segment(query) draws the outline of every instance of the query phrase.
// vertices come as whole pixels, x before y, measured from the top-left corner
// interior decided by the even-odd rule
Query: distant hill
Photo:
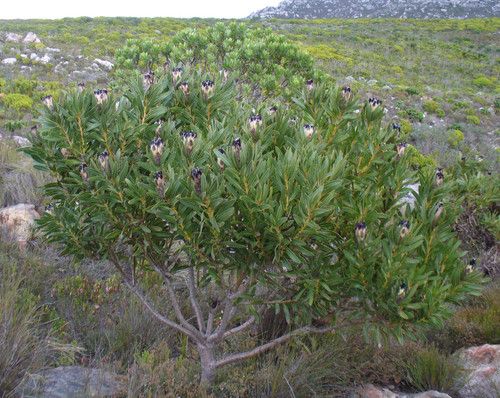
[[[283,0],[277,7],[267,7],[251,14],[248,18],[299,18],[303,19],[324,18],[368,18],[381,17],[404,18],[462,18],[495,17],[500,16],[500,2],[496,0]]]

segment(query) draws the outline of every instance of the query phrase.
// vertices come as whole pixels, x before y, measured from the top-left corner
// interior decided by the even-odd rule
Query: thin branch
[[[224,339],[232,335],[236,334],[245,330],[252,325],[255,321],[255,317],[251,316],[249,319],[240,325],[231,329],[227,331],[223,334],[223,339]]]
[[[214,309],[210,309],[208,316],[206,332],[206,336],[208,336],[212,333],[213,327],[213,323],[215,315],[216,309],[217,308],[212,308]]]
[[[202,334],[204,331],[204,325],[202,311],[196,296],[195,277],[194,272],[194,268],[190,266],[187,281],[188,286],[191,305],[195,313],[199,330]]]
[[[192,332],[192,331],[178,324],[161,314],[155,309],[153,305],[146,297],[143,293],[138,287],[133,285],[127,281],[125,281],[126,286],[134,293],[148,310],[158,319],[162,322],[180,332],[190,337],[194,340],[196,340],[196,336]]]
[[[305,326],[273,340],[267,343],[248,351],[231,355],[221,359],[216,362],[215,367],[220,367],[256,356],[269,350],[287,341],[296,336],[306,334],[312,333],[317,334],[322,334],[332,332],[336,329],[332,327],[317,328],[309,326]]]
[[[186,320],[182,312],[170,279],[166,273],[157,265],[151,261],[153,267],[163,278],[166,289],[168,294],[177,319],[180,323],[184,327],[192,332],[198,339],[203,337],[200,331],[199,331],[192,325]]]
[[[208,339],[209,342],[220,340],[226,330],[229,323],[234,316],[236,309],[234,305],[234,301],[240,297],[245,291],[247,287],[247,284],[240,281],[236,292],[228,294],[225,300],[225,304],[222,318],[221,322],[214,332],[214,333],[209,336]]]

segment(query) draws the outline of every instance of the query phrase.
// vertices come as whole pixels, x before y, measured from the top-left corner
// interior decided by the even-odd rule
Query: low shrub
[[[411,123],[408,119],[401,119],[400,123],[401,129],[401,131],[405,136],[411,134],[412,130],[413,132],[413,127]]]
[[[419,95],[420,91],[417,88],[413,87],[409,87],[405,89],[406,93],[409,95]]]
[[[500,344],[500,311],[500,284],[497,282],[486,290],[481,297],[474,299],[467,305],[457,309],[452,318],[446,322],[444,327],[436,331],[431,332],[428,339],[444,352],[451,353],[461,348],[486,344]]]
[[[414,121],[422,122],[424,118],[424,116],[423,112],[421,112],[413,108],[407,108],[405,112],[407,116],[410,120],[416,122]]]
[[[481,122],[479,117],[475,115],[468,115],[467,118],[466,117],[468,123],[476,125],[480,125]]]
[[[29,96],[22,94],[15,93],[11,93],[3,96],[2,100],[5,106],[9,107],[18,111],[28,110],[32,108],[33,104],[33,100]]]
[[[464,139],[464,135],[461,130],[456,129],[449,132],[448,137],[448,143],[454,148],[459,146],[460,144]]]
[[[473,80],[473,84],[481,88],[490,88],[495,86],[495,80],[484,75],[482,75],[477,77]]]
[[[51,350],[47,334],[42,331],[40,327],[41,312],[36,299],[31,293],[23,288],[23,279],[3,256],[0,259],[0,392],[0,396],[7,395],[15,390],[28,372],[33,372],[46,365],[50,356]]]
[[[442,392],[452,393],[457,380],[460,373],[460,369],[456,363],[449,357],[439,352],[437,348],[433,347],[429,347],[416,352],[413,356],[409,357],[406,363],[407,375],[406,380],[415,390],[419,391],[436,390]]]

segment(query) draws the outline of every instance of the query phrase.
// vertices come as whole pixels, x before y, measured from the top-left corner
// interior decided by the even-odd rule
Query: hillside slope
[[[339,0],[284,0],[276,7],[267,7],[251,14],[248,18],[367,18],[382,17],[405,18],[466,18],[500,16],[500,3],[495,0],[355,0],[351,1]]]

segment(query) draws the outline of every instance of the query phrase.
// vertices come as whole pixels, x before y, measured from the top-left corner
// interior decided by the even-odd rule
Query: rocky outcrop
[[[17,61],[17,59],[15,58],[6,58],[2,60],[2,64],[7,65],[12,65],[16,63]]]
[[[463,382],[458,385],[462,385],[458,394],[459,398],[481,397],[482,398],[498,398],[500,394],[500,345],[492,345],[487,344],[460,350],[455,354],[460,367],[464,369]]]
[[[32,233],[32,229],[36,221],[40,216],[36,210],[34,205],[28,204],[19,204],[1,209],[0,210],[0,236],[5,239],[18,242],[20,247],[24,248],[31,237]]]
[[[393,392],[387,388],[377,387],[371,384],[369,384],[362,387],[357,390],[352,394],[351,398],[452,398],[447,394],[435,391],[429,391],[413,394],[401,393],[397,393]]]
[[[500,3],[495,0],[354,0],[350,1],[340,0],[283,0],[277,7],[267,7],[250,15],[249,18],[304,18],[308,19],[317,18],[370,18],[383,17],[406,18],[464,18],[500,16]]]
[[[41,43],[41,41],[36,34],[32,32],[28,32],[24,38],[23,41],[23,43]]]
[[[18,388],[18,395],[24,397],[49,398],[96,397],[117,397],[126,396],[125,379],[115,374],[102,369],[92,368],[86,368],[78,366],[64,366],[46,370],[36,375],[32,375],[26,383]]]
[[[104,60],[97,58],[94,61],[95,63],[108,70],[111,70],[114,66],[114,64],[109,61]]]
[[[12,139],[18,146],[22,147],[26,147],[31,145],[31,142],[26,138],[21,136],[15,135],[14,136],[13,134]]]
[[[13,42],[18,43],[22,40],[22,36],[16,33],[8,32],[7,32],[5,36],[5,41],[8,42]]]

